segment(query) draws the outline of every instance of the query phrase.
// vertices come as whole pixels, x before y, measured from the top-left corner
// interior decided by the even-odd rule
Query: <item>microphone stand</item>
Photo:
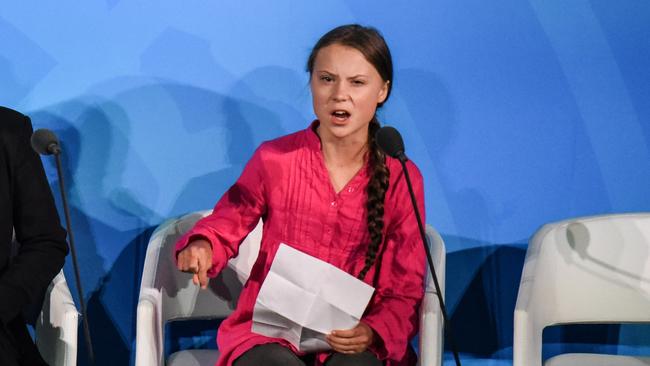
[[[439,301],[444,323],[444,329],[451,346],[456,365],[461,366],[461,364],[452,331],[451,323],[448,319],[445,305],[437,276],[435,270],[429,246],[427,242],[425,230],[421,218],[410,178],[406,164],[407,158],[403,151],[397,152],[397,158],[400,162],[405,176],[411,200],[415,213],[421,238],[426,252],[429,267],[435,287],[437,296]]]
[[[88,351],[88,356],[92,365],[94,365],[94,354],[91,340],[85,301],[84,298],[80,276],[73,233],[71,225],[70,213],[64,186],[64,178],[62,172],[60,154],[60,149],[58,148],[52,149],[55,156],[60,192],[63,204],[67,230],[69,239],[71,256],[73,261],[73,265],[78,294],[81,307],[83,327],[86,344]]]

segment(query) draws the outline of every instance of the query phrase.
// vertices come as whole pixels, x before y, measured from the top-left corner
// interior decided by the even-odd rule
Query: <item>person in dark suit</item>
[[[30,304],[40,299],[48,285],[61,269],[68,251],[65,231],[61,226],[52,195],[39,157],[30,145],[32,126],[29,118],[15,111],[0,106],[0,366],[18,366],[47,365],[40,356],[28,332],[22,311]],[[12,256],[12,243],[15,238],[20,247]]]

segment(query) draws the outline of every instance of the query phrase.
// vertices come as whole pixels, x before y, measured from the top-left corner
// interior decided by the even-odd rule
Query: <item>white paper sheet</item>
[[[280,245],[269,272],[259,292],[254,309],[252,331],[266,336],[286,339],[301,351],[312,352],[330,349],[324,337],[333,330],[350,329],[357,325],[374,291],[373,287],[328,263],[299,251],[285,244]]]

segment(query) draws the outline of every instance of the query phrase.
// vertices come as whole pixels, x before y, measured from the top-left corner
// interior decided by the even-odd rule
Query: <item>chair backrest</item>
[[[261,239],[262,221],[248,236],[241,245],[238,257],[230,261],[228,266],[217,277],[210,280],[207,291],[193,284],[191,274],[183,273],[177,270],[173,258],[174,245],[180,236],[186,232],[201,218],[208,215],[211,211],[201,211],[165,222],[153,233],[148,246],[143,275],[143,283],[153,283],[155,288],[160,290],[162,323],[173,320],[204,318],[224,318],[233,311],[235,307],[244,282],[256,258]]]
[[[534,316],[539,326],[574,323],[603,323],[650,322],[650,214],[622,214],[572,219],[544,226],[532,238],[528,249],[516,309],[525,309]]]
[[[445,288],[446,255],[446,250],[444,242],[442,238],[435,228],[429,225],[426,225],[426,234],[429,247],[439,283],[440,288],[444,298]],[[433,282],[432,277],[427,265],[427,274],[426,291],[435,294],[436,292],[435,286]]]

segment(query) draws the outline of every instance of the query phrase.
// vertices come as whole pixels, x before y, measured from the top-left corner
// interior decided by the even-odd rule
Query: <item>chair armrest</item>
[[[542,335],[544,326],[542,308],[536,307],[536,297],[539,297],[536,279],[541,280],[538,267],[542,253],[541,243],[543,238],[553,229],[553,224],[547,224],[538,230],[529,242],[521,277],[514,314],[513,351],[513,366],[542,366]]]
[[[426,291],[421,305],[420,318],[419,351],[420,355],[418,361],[418,366],[441,366],[442,358],[443,351],[442,347],[443,343],[443,320],[438,298],[434,292]]]
[[[161,303],[161,299],[160,292],[154,289],[145,290],[141,289],[140,297],[138,302],[137,309],[136,340],[136,366],[163,366],[164,337],[162,324]]]
[[[162,241],[167,231],[175,228],[174,224],[175,220],[167,220],[154,231],[150,240],[143,269],[143,273],[140,286],[139,298],[137,307],[136,334],[136,366],[162,366],[164,363],[164,340],[162,314],[162,295],[159,289],[156,288],[155,277],[159,260],[159,256],[162,255],[161,250]]]
[[[516,309],[514,315],[513,353],[513,366],[542,366],[542,336],[543,328],[537,325],[534,319],[524,310]]]
[[[47,291],[42,310],[36,324],[36,343],[39,350],[43,357],[50,365],[57,366],[72,366],[76,365],[77,357],[77,339],[79,314],[75,306],[64,276],[61,271],[54,279]]]

